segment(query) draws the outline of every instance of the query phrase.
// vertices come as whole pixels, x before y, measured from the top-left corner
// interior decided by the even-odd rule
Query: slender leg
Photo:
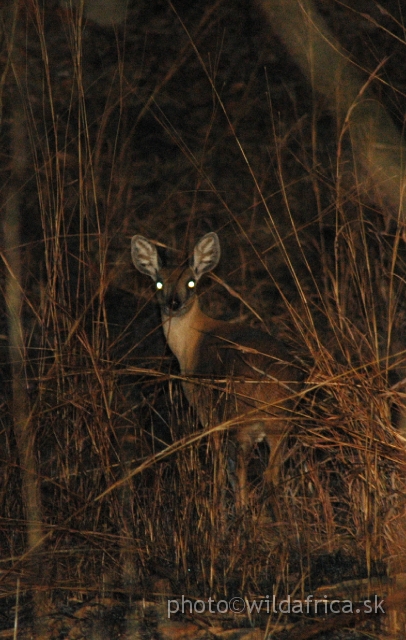
[[[246,508],[248,503],[247,484],[247,468],[249,456],[252,446],[250,440],[245,440],[239,443],[237,454],[237,466],[236,473],[237,477],[236,498],[236,508],[238,512]]]
[[[267,468],[264,473],[264,478],[265,482],[274,486],[277,486],[279,478],[280,469],[282,461],[281,442],[281,438],[278,436],[268,436],[266,437],[270,450]]]
[[[270,504],[272,508],[275,520],[279,523],[282,519],[281,511],[279,505],[279,501],[276,488],[278,484],[280,471],[282,462],[283,435],[268,434],[266,438],[270,449],[268,464],[264,474],[264,480],[267,485],[269,496]]]

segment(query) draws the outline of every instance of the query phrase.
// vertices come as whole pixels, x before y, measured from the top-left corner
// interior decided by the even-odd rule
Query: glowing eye
[[[163,287],[163,283],[162,281],[158,281],[157,280],[156,285],[157,290],[161,290]]]
[[[195,281],[192,279],[188,281],[188,285],[187,283],[188,288],[193,289],[195,286]]]

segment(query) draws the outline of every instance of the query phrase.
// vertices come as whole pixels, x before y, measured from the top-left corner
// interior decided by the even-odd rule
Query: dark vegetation
[[[52,2],[41,4],[35,1],[2,11],[1,207],[3,220],[10,222],[10,203],[17,201],[18,253],[7,245],[7,229],[3,226],[1,282],[0,545],[0,626],[9,630],[16,619],[26,635],[40,605],[48,638],[172,637],[160,598],[221,598],[295,594],[299,599],[331,584],[333,597],[355,600],[389,592],[388,578],[402,563],[405,458],[403,449],[405,270],[404,231],[392,213],[366,197],[350,169],[351,145],[344,135],[344,159],[336,153],[340,129],[293,63],[252,2],[132,2],[125,25],[105,29]],[[202,307],[215,318],[236,318],[277,331],[300,360],[308,382],[292,422],[278,497],[282,519],[275,518],[259,471],[267,452],[259,449],[251,463],[252,499],[246,514],[236,517],[230,487],[224,487],[227,515],[212,510],[219,461],[180,390],[177,365],[165,345],[151,285],[130,263],[130,237],[138,232],[186,255],[198,237],[212,229],[220,235],[223,255],[216,277],[202,283]],[[367,0],[350,9],[338,2],[320,0],[318,8],[351,57],[369,75],[386,58],[373,87],[402,132],[406,85],[403,16],[395,0],[381,7]],[[316,623],[318,638],[386,637],[388,619],[349,616],[335,624],[353,629],[333,636],[327,621]],[[10,346],[10,255],[20,257],[22,306],[19,357]],[[276,637],[316,637],[312,619],[260,616],[253,621]],[[215,637],[223,628],[250,627],[246,615],[184,621],[186,637]],[[31,486],[37,490],[41,527],[27,510]]]

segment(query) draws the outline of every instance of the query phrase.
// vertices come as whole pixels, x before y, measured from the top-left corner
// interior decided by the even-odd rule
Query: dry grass
[[[3,207],[10,196],[13,102],[17,95],[24,105],[29,163],[19,187],[22,321],[25,354],[24,375],[42,511],[43,543],[27,553],[27,512],[22,497],[23,470],[13,420],[12,379],[5,321],[2,326],[1,372],[3,379],[0,433],[0,577],[5,612],[13,603],[17,589],[25,607],[32,592],[42,587],[57,605],[74,604],[97,595],[115,594],[123,602],[184,594],[194,598],[299,594],[300,598],[324,585],[404,571],[403,519],[406,463],[402,433],[404,396],[404,254],[402,230],[361,198],[361,184],[343,172],[335,143],[334,122],[317,123],[319,106],[286,60],[281,82],[258,71],[265,62],[275,71],[281,62],[251,9],[248,37],[240,14],[231,16],[224,2],[191,9],[183,16],[189,35],[168,5],[134,7],[126,29],[114,31],[83,24],[80,14],[32,2],[28,9],[21,7],[13,44],[20,52],[19,68],[11,63],[2,79]],[[252,490],[250,509],[236,516],[232,493],[224,477],[226,441],[219,457],[182,396],[177,367],[165,347],[150,286],[130,265],[129,238],[137,231],[184,252],[204,230],[218,230],[225,251],[217,278],[205,282],[203,306],[216,317],[242,317],[252,323],[276,328],[302,362],[306,381],[293,421],[277,498],[282,516],[276,519],[260,473],[267,452],[258,450],[250,467]],[[3,27],[2,62],[10,62],[10,37]],[[7,269],[1,275],[1,297],[7,289]],[[394,46],[395,24],[385,37]],[[263,96],[268,83],[272,102]],[[225,24],[234,36],[222,36]],[[1,251],[6,265],[8,246]]]

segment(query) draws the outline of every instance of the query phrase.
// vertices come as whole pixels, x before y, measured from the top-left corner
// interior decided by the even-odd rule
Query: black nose
[[[168,300],[166,305],[170,310],[174,312],[178,310],[182,305],[182,303],[179,297],[178,296],[174,296],[174,297]]]

